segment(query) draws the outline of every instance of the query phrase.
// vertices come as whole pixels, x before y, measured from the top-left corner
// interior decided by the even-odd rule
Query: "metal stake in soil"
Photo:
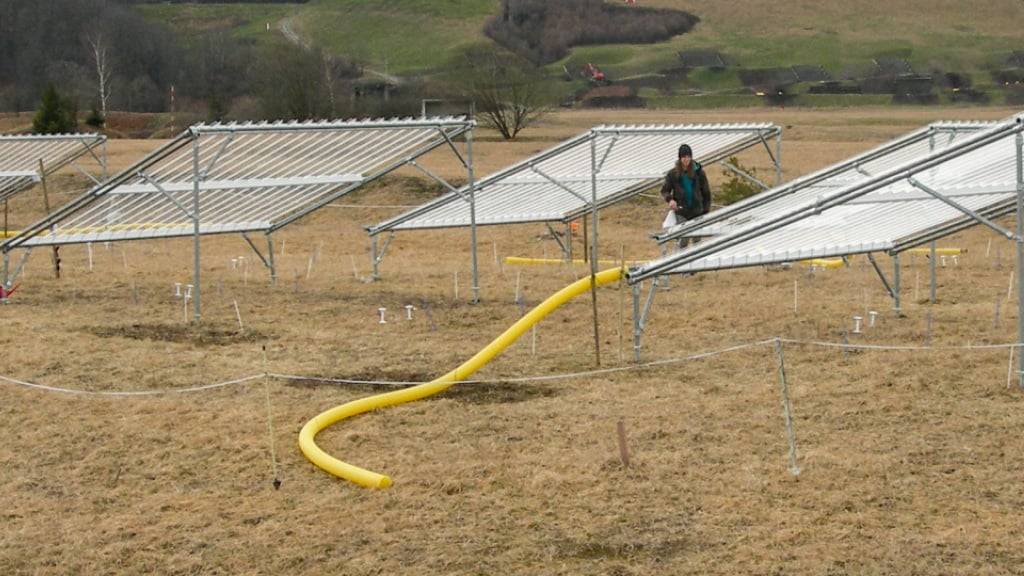
[[[795,434],[793,427],[791,402],[790,401],[785,373],[783,345],[781,339],[776,338],[775,343],[775,349],[777,357],[778,370],[780,379],[780,389],[782,398],[783,414],[785,422],[787,438],[789,446],[789,470],[793,476],[798,476],[801,471],[797,463],[797,450]]]

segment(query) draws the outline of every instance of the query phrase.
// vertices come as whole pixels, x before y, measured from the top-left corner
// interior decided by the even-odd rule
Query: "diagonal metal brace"
[[[253,241],[252,241],[247,232],[242,232],[242,236],[260,259],[266,268],[271,269],[273,268],[267,258],[263,255]]]
[[[592,201],[588,198],[578,193],[534,166],[530,165],[530,170],[547,180],[556,186],[567,192],[578,199],[582,201],[590,207]]]
[[[12,284],[18,278],[27,262],[32,250],[32,247],[28,247],[23,254],[21,259],[15,268],[13,272],[10,277],[4,281],[8,284]]]
[[[140,171],[138,175],[155,188],[164,196],[169,200],[182,212],[191,220],[195,220],[196,218],[194,214],[188,210],[175,198],[164,189],[160,184],[155,181],[145,173]]]
[[[77,170],[82,174],[91,180],[92,180],[95,185],[99,185],[103,183],[94,176],[84,169],[79,166],[76,162],[72,161],[70,165]]]
[[[440,127],[438,127],[438,130],[441,134],[448,145],[465,168],[469,168],[470,166],[464,156],[460,153],[458,149],[453,142],[446,131]]]
[[[722,160],[720,163],[724,168],[740,177],[745,179],[751,182],[765,190],[771,188],[766,184],[752,175],[729,162]]]
[[[395,236],[393,230],[385,239],[378,253],[375,257],[375,263],[380,264],[383,260],[387,249],[391,242]]]
[[[556,242],[559,246],[562,252],[566,259],[568,259],[570,254],[568,249],[566,245],[559,236],[559,234],[552,228],[551,223],[545,222],[545,224],[550,233],[552,237]]]
[[[602,169],[605,162],[610,154],[612,149],[618,140],[620,134],[615,134],[608,145],[596,167],[595,173],[600,173]]]
[[[235,132],[231,132],[226,139],[225,139],[217,150],[214,156],[210,161],[205,169],[203,169],[200,175],[200,180],[205,180],[207,177],[213,170],[229,146],[233,141],[236,134]]]
[[[874,269],[881,280],[886,290],[893,299],[896,299],[896,293],[885,276],[875,259],[873,254],[869,252],[867,256]]]
[[[442,178],[438,176],[428,169],[422,166],[415,160],[410,159],[407,163],[446,188],[450,191],[461,197],[465,201],[469,203],[470,199],[468,195],[455,187]]]
[[[1020,242],[1021,238],[1012,232],[1000,226],[993,221],[938,192],[910,176],[907,180],[911,185],[956,209],[962,212],[978,222],[990,228],[1008,239]]]

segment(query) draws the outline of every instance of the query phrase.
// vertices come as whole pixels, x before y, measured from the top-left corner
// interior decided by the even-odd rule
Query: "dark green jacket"
[[[661,189],[661,195],[667,203],[674,199],[677,204],[676,216],[681,220],[687,220],[695,218],[707,213],[710,209],[712,200],[710,187],[703,167],[697,162],[693,160],[695,177],[692,204],[687,205],[685,201],[685,192],[681,183],[681,171],[678,165],[667,173]]]

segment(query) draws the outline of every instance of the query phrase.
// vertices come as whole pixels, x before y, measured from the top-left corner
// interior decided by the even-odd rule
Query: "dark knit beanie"
[[[678,157],[688,156],[692,158],[693,154],[691,148],[688,144],[684,144],[679,147]]]

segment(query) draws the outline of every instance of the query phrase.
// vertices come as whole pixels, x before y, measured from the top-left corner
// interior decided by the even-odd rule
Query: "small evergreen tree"
[[[33,132],[42,134],[69,133],[77,130],[77,108],[71,100],[60,95],[55,87],[51,82],[43,92],[40,105],[33,119]]]

